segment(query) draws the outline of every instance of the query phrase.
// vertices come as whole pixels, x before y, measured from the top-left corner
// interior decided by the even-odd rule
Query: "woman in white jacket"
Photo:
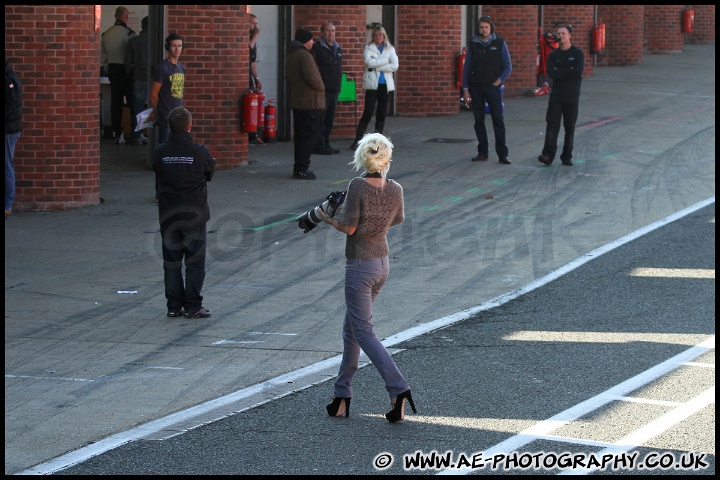
[[[365,69],[362,86],[365,91],[365,104],[363,113],[357,128],[355,140],[351,146],[351,150],[355,150],[366,131],[377,105],[375,129],[375,133],[383,133],[389,95],[395,90],[394,73],[399,68],[399,62],[395,49],[389,41],[385,29],[381,26],[375,26],[372,31],[372,40],[365,46],[363,54]]]

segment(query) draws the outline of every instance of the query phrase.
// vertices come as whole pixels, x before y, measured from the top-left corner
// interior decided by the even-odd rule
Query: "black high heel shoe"
[[[391,405],[393,406],[392,410],[385,415],[387,420],[392,423],[404,420],[404,404],[406,399],[408,401],[413,411],[413,413],[417,413],[411,394],[411,390],[407,390],[396,397],[395,402]]]
[[[329,416],[334,417],[340,417],[344,416],[348,419],[349,415],[350,404],[351,398],[338,397],[334,397],[332,403],[328,404],[326,407]]]

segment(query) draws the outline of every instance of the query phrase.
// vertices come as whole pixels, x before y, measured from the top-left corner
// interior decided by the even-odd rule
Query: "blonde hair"
[[[350,163],[357,172],[363,169],[368,173],[380,173],[383,180],[385,180],[392,160],[392,153],[393,145],[388,138],[379,133],[368,133],[359,141],[358,146],[355,151],[354,158]]]
[[[377,31],[378,32],[382,33],[384,36],[384,45],[392,47],[387,33],[383,26],[379,25],[373,28],[371,32],[370,39],[368,43],[368,45],[374,43],[374,35]]]

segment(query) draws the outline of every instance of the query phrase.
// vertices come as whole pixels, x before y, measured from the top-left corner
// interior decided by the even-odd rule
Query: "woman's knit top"
[[[353,235],[347,235],[345,253],[347,259],[367,259],[382,258],[389,255],[389,248],[386,235],[390,227],[402,223],[404,216],[403,190],[400,184],[389,179],[384,187],[377,187],[358,177],[350,181],[345,200],[336,211],[334,217],[338,222],[357,227]]]

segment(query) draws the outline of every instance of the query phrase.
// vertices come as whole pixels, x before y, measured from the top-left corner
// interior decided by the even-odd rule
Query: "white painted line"
[[[270,335],[291,336],[296,336],[300,334],[295,333],[286,333],[266,332],[261,332],[253,331],[251,332],[247,332],[248,335]]]
[[[711,404],[715,402],[715,388],[714,386],[707,389],[703,392],[681,406],[667,413],[620,439],[611,446],[594,454],[601,459],[606,454],[619,454],[631,450],[662,433],[699,411]],[[585,475],[594,472],[598,468],[584,468],[582,469],[568,469],[561,472],[560,475]]]
[[[548,419],[538,423],[510,438],[483,451],[483,457],[489,458],[497,454],[514,452],[539,438],[548,436],[557,429],[629,393],[682,366],[687,362],[713,349],[715,345],[715,335],[699,344],[615,386]],[[465,475],[473,472],[473,469],[447,469],[440,471],[437,475]],[[653,436],[658,434],[656,427],[669,428],[675,424],[666,419],[664,423],[652,422],[647,425],[653,425],[654,431]],[[680,416],[677,412],[682,406],[669,413]],[[628,450],[638,445],[625,445]],[[624,440],[636,438],[629,435]],[[714,387],[711,387],[712,394],[714,400]],[[637,440],[645,438],[640,435]],[[645,426],[637,431],[644,430]]]
[[[86,382],[92,382],[97,381],[92,379],[78,378],[55,377],[45,376],[40,376],[18,375],[6,374],[5,378],[33,379],[50,380]]]
[[[692,366],[704,368],[709,368],[714,369],[715,365],[713,364],[701,362],[689,362],[685,365],[690,366]]]
[[[250,344],[265,343],[265,341],[253,341],[249,340],[245,341],[221,340],[218,340],[220,341],[213,342],[212,345],[236,344]]]
[[[611,445],[613,445],[608,442],[604,442],[570,437],[566,437],[550,435],[540,435],[534,438],[537,440],[543,440],[582,445],[605,448]]]
[[[682,402],[675,402],[659,400],[650,399],[637,397],[630,397],[624,396],[619,398],[616,400],[626,401],[630,403],[650,404],[655,405],[675,407],[682,405]]]

